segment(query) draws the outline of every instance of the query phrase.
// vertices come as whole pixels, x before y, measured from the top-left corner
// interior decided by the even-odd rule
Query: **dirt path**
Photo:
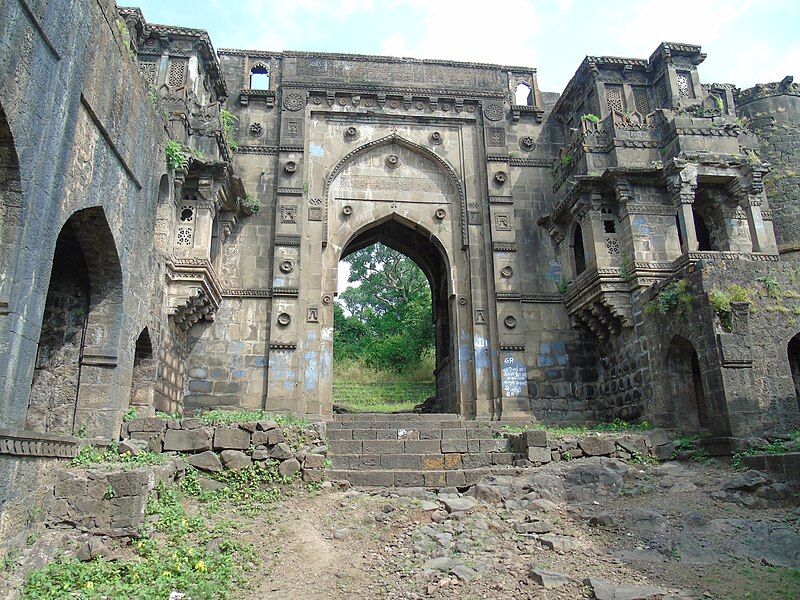
[[[258,518],[251,527],[242,540],[255,545],[263,566],[259,569],[264,577],[262,582],[241,598],[259,600],[267,597],[291,600],[305,600],[316,598],[335,600],[352,598],[370,584],[371,576],[364,557],[374,541],[367,535],[355,535],[351,528],[366,515],[364,509],[357,506],[344,509],[341,504],[350,505],[341,493],[326,493],[310,496],[304,495],[282,503],[272,515],[276,522],[266,525],[267,531],[255,532],[252,527],[258,527]]]

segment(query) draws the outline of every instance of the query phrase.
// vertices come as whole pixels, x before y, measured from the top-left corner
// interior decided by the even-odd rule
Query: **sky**
[[[149,22],[207,29],[216,48],[323,51],[476,61],[538,68],[540,88],[545,91],[561,91],[586,54],[647,58],[661,41],[701,44],[708,57],[699,70],[704,82],[732,83],[742,87],[781,79],[788,74],[800,76],[800,0],[507,0],[490,2],[473,0],[242,0],[128,0],[132,5],[140,7]]]

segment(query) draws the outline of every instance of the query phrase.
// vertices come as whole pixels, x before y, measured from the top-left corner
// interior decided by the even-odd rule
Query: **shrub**
[[[181,144],[173,140],[170,140],[166,143],[165,150],[166,161],[169,168],[174,169],[184,168],[188,163],[188,158]]]
[[[665,315],[673,312],[679,317],[683,318],[690,308],[693,297],[688,279],[681,279],[681,280],[670,282],[658,293],[654,299],[649,301],[645,306],[645,312],[648,314],[659,313]]]

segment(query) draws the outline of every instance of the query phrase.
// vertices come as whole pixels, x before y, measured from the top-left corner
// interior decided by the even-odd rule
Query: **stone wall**
[[[766,84],[740,91],[736,98],[738,114],[748,119],[747,128],[756,134],[760,144],[758,149],[763,159],[769,161],[772,169],[763,179],[769,197],[776,237],[783,259],[797,260],[800,255],[800,161],[800,85],[793,83],[790,77],[781,82]]]
[[[147,95],[147,87],[120,34],[113,2],[78,2],[67,9],[41,2],[10,2],[0,8],[0,102],[8,125],[1,128],[6,158],[12,147],[18,158],[21,202],[14,202],[4,193],[3,241],[12,239],[16,251],[5,256],[3,295],[8,308],[0,312],[0,421],[5,425],[24,425],[56,243],[63,224],[77,211],[91,207],[106,223],[124,281],[119,305],[100,307],[103,311],[85,344],[96,358],[84,361],[81,378],[92,385],[81,400],[86,407],[75,427],[87,426],[90,431],[111,433],[128,404],[135,341],[143,328],[163,317],[153,235],[159,179],[166,170],[163,151],[165,139],[163,123]],[[27,223],[24,228],[14,228],[15,221]],[[56,114],[59,126],[52,126]]]

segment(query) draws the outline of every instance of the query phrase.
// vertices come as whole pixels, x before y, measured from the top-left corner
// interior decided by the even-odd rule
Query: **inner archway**
[[[340,328],[334,332],[335,361],[343,353],[352,360],[361,352],[360,360],[372,369],[369,375],[381,380],[359,388],[376,397],[358,400],[359,409],[366,411],[376,410],[386,412],[409,410],[416,404],[422,403],[420,410],[435,412],[455,411],[453,371],[453,341],[451,331],[451,311],[449,295],[449,272],[443,251],[429,235],[419,229],[390,218],[358,233],[342,249],[340,260],[350,262],[353,273],[371,278],[363,284],[368,288],[345,292],[335,308],[335,326]],[[338,408],[352,406],[354,400],[347,395],[354,393],[354,388],[334,385],[334,405]],[[351,341],[360,337],[361,343],[346,350],[344,345],[345,337]],[[398,374],[396,382],[384,381],[393,377],[382,374]],[[355,319],[348,307],[360,315]]]
[[[798,406],[800,409],[800,333],[798,333],[788,342],[787,351],[790,367],[793,382]]]
[[[674,403],[673,409],[676,426],[682,431],[689,433],[694,433],[709,428],[709,418],[705,392],[697,352],[690,341],[680,336],[675,336],[669,346],[666,357],[666,369],[671,397]]]

